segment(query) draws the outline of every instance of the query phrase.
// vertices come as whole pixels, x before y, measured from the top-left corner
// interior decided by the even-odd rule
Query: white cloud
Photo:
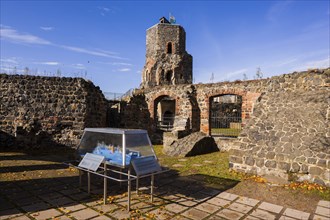
[[[0,27],[0,35],[1,39],[2,39],[17,43],[33,44],[50,45],[52,43],[46,40],[30,34],[19,33],[18,31],[9,27],[3,26]]]
[[[116,62],[118,63],[115,62],[113,63],[112,64],[112,65],[117,66],[132,66],[132,64],[128,63],[118,62],[120,63]]]
[[[100,6],[98,7],[97,7],[100,12],[101,15],[104,16],[105,16],[109,13],[115,13],[117,9],[114,7],[108,7]]]
[[[118,53],[116,52],[106,50],[100,49],[96,49],[96,51],[97,51],[111,55],[118,55]]]
[[[122,72],[127,72],[132,70],[129,68],[120,68],[122,69],[118,69],[117,71]]]
[[[0,62],[3,63],[18,64],[18,62],[16,58],[14,57],[12,58],[0,59]]]
[[[45,31],[50,31],[54,30],[54,27],[46,26],[42,26],[39,28]]]
[[[10,27],[2,25],[0,25],[0,38],[7,41],[15,43],[30,44],[34,44],[49,45],[80,53],[89,54],[89,55],[98,56],[116,59],[121,60],[127,60],[127,58],[125,58],[118,56],[118,53],[102,50],[96,49],[92,49],[92,50],[79,47],[70,46],[66,45],[58,45],[34,35],[28,34],[19,33],[17,30],[13,29]]]
[[[84,64],[77,63],[79,64],[73,64],[72,66],[76,69],[81,69],[79,70],[85,69],[86,69],[86,68]]]
[[[117,59],[127,59],[121,57],[115,56],[104,51],[105,52],[101,52],[97,50],[91,50],[83,48],[70,46],[62,45],[58,45],[58,46],[67,50],[73,51],[76,52],[83,53],[96,56],[100,56],[105,57]]]
[[[61,65],[59,64],[61,63],[52,61],[48,61],[46,62],[35,62],[35,64],[48,65],[52,66]]]

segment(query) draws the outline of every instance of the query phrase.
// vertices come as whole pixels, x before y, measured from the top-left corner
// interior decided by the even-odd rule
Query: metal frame
[[[103,196],[104,204],[106,204],[107,192],[107,181],[108,179],[119,182],[120,184],[123,182],[127,182],[127,190],[128,194],[127,207],[127,211],[130,211],[131,201],[131,181],[136,180],[136,192],[138,195],[139,183],[139,179],[151,176],[151,202],[153,202],[154,184],[154,175],[160,174],[168,171],[169,170],[164,170],[157,172],[152,173],[139,176],[132,175],[131,172],[131,166],[128,167],[127,172],[123,172],[121,168],[116,166],[110,165],[111,166],[115,167],[120,168],[120,171],[114,169],[110,169],[107,165],[109,165],[109,164],[105,162],[103,163],[103,167],[101,166],[99,167],[100,171],[94,171],[74,165],[73,162],[78,163],[79,163],[78,159],[73,161],[66,161],[62,163],[64,164],[73,167],[79,170],[79,186],[82,187],[82,175],[83,171],[87,172],[87,182],[88,194],[90,194],[90,174],[92,174],[100,176],[104,178],[104,189]],[[120,179],[112,177],[108,175],[108,171],[111,172],[120,174]],[[126,179],[122,179],[122,175],[126,176],[127,178]]]

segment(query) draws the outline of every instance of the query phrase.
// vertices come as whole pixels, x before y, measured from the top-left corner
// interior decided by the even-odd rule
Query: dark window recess
[[[167,52],[168,54],[172,54],[172,44],[170,41],[167,45]]]
[[[172,75],[172,71],[170,69],[168,72],[167,70],[166,76],[166,80],[167,82],[171,82]]]

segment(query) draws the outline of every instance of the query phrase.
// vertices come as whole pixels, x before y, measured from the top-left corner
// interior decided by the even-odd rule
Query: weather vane
[[[175,24],[176,22],[176,20],[174,16],[170,13],[169,14],[169,20],[171,24]]]

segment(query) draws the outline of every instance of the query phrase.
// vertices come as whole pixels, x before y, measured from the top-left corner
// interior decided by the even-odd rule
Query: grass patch
[[[190,157],[171,157],[163,154],[162,150],[162,146],[158,145],[154,147],[157,156],[162,166],[167,167],[178,172],[180,176],[191,176],[189,175],[202,176],[206,177],[202,180],[212,184],[219,184],[219,179],[225,179],[239,181],[244,178],[245,174],[235,172],[229,170],[229,154],[226,152],[217,152],[201,155]],[[174,166],[176,165],[183,165],[181,166]]]
[[[236,137],[240,134],[241,130],[242,129],[230,128],[213,128],[212,127],[211,132],[213,135],[218,135],[230,137]]]
[[[237,172],[229,170],[229,152],[217,152],[201,155],[190,157],[173,157],[165,155],[162,151],[163,147],[160,145],[155,145],[154,149],[161,165],[177,172],[181,176],[188,176],[199,180],[216,187],[216,188],[221,187],[225,190],[236,184],[233,183],[241,182],[245,186],[244,182],[248,182],[252,180],[255,184],[261,184],[267,181],[261,177]],[[316,196],[321,199],[330,201],[330,188],[328,187],[320,186],[316,184],[299,183],[293,182],[291,184],[280,187],[293,197],[296,193],[305,195]],[[243,187],[242,191],[250,189]]]

